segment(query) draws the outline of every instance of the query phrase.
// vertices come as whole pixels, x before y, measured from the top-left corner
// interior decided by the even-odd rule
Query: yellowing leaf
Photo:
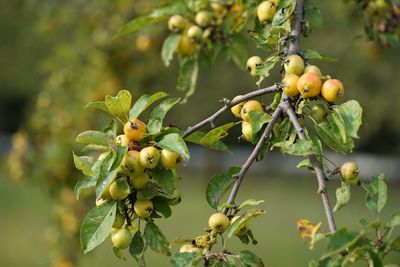
[[[299,233],[300,236],[305,243],[306,241],[307,240],[305,239],[310,238],[310,248],[311,250],[314,249],[314,245],[316,238],[318,232],[322,224],[320,221],[317,225],[311,223],[309,220],[303,219],[301,219],[297,221],[297,226]]]

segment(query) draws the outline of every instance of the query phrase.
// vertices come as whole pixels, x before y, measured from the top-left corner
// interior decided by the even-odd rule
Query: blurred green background
[[[160,59],[159,53],[166,25],[144,29],[135,35],[113,40],[112,36],[121,25],[138,15],[143,14],[162,1],[102,0],[91,1],[31,0],[14,0],[0,2],[0,93],[0,148],[2,164],[0,180],[0,225],[5,233],[0,242],[0,266],[56,266],[60,267],[81,266],[132,266],[133,261],[121,262],[113,257],[109,242],[89,255],[82,256],[76,238],[83,215],[95,203],[89,196],[78,202],[71,198],[71,189],[79,176],[72,166],[70,150],[80,151],[72,143],[78,132],[105,124],[106,118],[93,112],[82,114],[85,103],[90,100],[103,98],[107,94],[113,94],[119,89],[128,88],[137,97],[141,94],[164,90],[173,95],[180,95],[174,88],[177,75],[176,66],[165,68]],[[333,63],[316,62],[325,74],[340,78],[345,84],[345,99],[358,99],[364,109],[366,122],[361,131],[357,151],[379,159],[387,157],[399,163],[400,141],[400,101],[399,49],[382,47],[359,38],[363,33],[362,25],[343,1],[320,1],[318,5],[324,17],[324,28],[314,30],[310,37],[303,40],[301,45],[339,59]],[[264,260],[267,266],[306,266],[309,259],[318,256],[318,250],[310,252],[297,235],[296,222],[300,217],[325,223],[314,179],[306,172],[303,176],[287,174],[284,158],[281,162],[282,173],[266,174],[254,173],[248,178],[240,194],[240,200],[249,197],[266,200],[262,206],[268,214],[254,223],[254,231],[260,243],[254,249]],[[168,115],[168,121],[184,128],[207,116],[217,108],[219,99],[234,96],[255,89],[257,80],[220,57],[213,69],[201,70],[197,92],[186,105],[180,105]],[[205,185],[211,174],[226,168],[223,161],[220,166],[209,166],[200,171],[190,167],[182,170],[183,181],[181,187],[184,202],[175,208],[172,218],[159,223],[170,240],[179,237],[192,237],[201,232],[211,211],[207,206],[204,196]],[[338,225],[357,227],[357,219],[369,216],[364,206],[361,189],[356,188],[351,205],[338,213]],[[389,203],[385,210],[385,217],[400,206],[399,176],[390,178]],[[167,259],[159,256],[148,255],[149,266],[167,266]],[[266,86],[280,79],[277,72],[262,84]],[[266,57],[266,53],[249,45],[250,53]],[[385,171],[384,166],[373,165],[376,174]],[[400,257],[393,257],[388,261],[400,263]],[[66,265],[64,258],[77,264]],[[234,247],[245,248],[235,241]],[[347,157],[341,156],[339,160],[344,161]],[[236,139],[232,133],[231,143]]]

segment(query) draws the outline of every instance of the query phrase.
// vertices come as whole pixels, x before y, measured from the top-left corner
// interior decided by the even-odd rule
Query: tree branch
[[[274,85],[269,87],[254,91],[253,91],[235,99],[235,100],[230,101],[226,101],[225,106],[220,109],[216,112],[207,118],[195,125],[191,127],[190,127],[184,132],[182,137],[184,138],[190,135],[197,130],[198,130],[208,124],[209,124],[213,125],[214,121],[225,112],[229,110],[229,108],[244,101],[263,95],[270,93],[276,92],[276,91],[280,90],[281,86],[279,85]]]
[[[299,49],[300,41],[299,43],[301,33],[301,29],[304,18],[304,0],[296,0],[295,18],[293,27],[290,36],[290,43],[289,48],[288,55],[297,54],[299,53]]]
[[[315,155],[309,155],[309,160],[312,165],[317,177],[319,187],[318,191],[321,195],[322,200],[330,232],[332,233],[336,231],[336,226],[334,217],[332,209],[330,204],[325,182],[325,176],[322,168]],[[285,112],[288,116],[291,122],[295,128],[297,132],[298,137],[302,140],[307,140],[307,139],[304,133],[304,130],[299,121],[292,107],[287,98],[284,98],[280,104]]]
[[[266,142],[270,135],[274,126],[282,112],[282,109],[279,105],[276,110],[273,112],[271,121],[266,127],[262,135],[256,145],[254,149],[244,164],[241,168],[240,172],[236,176],[236,181],[232,189],[228,199],[227,203],[234,204],[237,195],[241,184],[247,172],[258,155],[263,146]],[[226,207],[222,212],[222,213],[226,214],[228,210]]]

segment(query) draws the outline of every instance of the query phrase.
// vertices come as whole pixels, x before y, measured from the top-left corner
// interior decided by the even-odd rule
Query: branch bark
[[[329,199],[326,186],[325,179],[326,178],[322,168],[315,155],[309,155],[309,160],[312,165],[316,175],[318,182],[318,187],[319,187],[318,191],[321,195],[322,200],[330,232],[332,233],[336,231],[336,225]],[[291,122],[295,128],[297,132],[299,139],[303,140],[307,140],[305,133],[304,135],[304,130],[299,121],[291,105],[288,101],[288,99],[284,99],[281,103],[282,108],[288,116]]]
[[[228,198],[227,203],[234,204],[237,195],[241,184],[247,172],[257,157],[263,146],[269,138],[272,131],[273,127],[277,121],[282,112],[282,109],[279,105],[276,110],[273,112],[271,121],[266,127],[262,135],[256,145],[254,149],[244,164],[241,168],[240,172],[236,176],[236,181],[234,185]],[[226,214],[228,210],[226,207],[222,212],[222,213]]]
[[[235,99],[236,100],[229,101],[229,100],[224,103],[224,107],[223,107],[213,114],[207,118],[195,125],[191,127],[190,127],[184,132],[182,137],[184,138],[190,135],[197,130],[198,130],[208,124],[209,124],[213,125],[214,121],[219,117],[225,112],[229,110],[229,108],[244,101],[260,96],[278,91],[281,88],[280,85],[274,85],[269,87],[254,91],[253,91]]]
[[[297,54],[299,53],[301,29],[304,18],[304,0],[296,0],[295,19],[292,30],[290,36],[290,43],[288,53],[288,55]]]

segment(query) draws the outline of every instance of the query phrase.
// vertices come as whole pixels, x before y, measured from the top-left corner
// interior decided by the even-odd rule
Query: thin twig
[[[304,0],[296,0],[295,18],[292,30],[290,36],[290,42],[288,54],[290,55],[299,53],[300,41],[301,29],[304,18]]]
[[[258,96],[263,95],[275,92],[281,89],[279,85],[274,85],[269,87],[254,91],[253,91],[242,96],[238,97],[234,100],[230,101],[225,101],[225,105],[216,112],[210,116],[199,123],[191,127],[190,127],[184,132],[183,137],[184,138],[190,135],[194,132],[198,130],[208,124],[213,125],[215,120],[225,112],[229,110],[229,108],[244,101],[254,98]]]
[[[238,174],[236,174],[236,180],[234,185],[228,198],[227,204],[234,204],[237,195],[241,184],[247,172],[257,157],[263,146],[270,137],[273,127],[277,121],[282,111],[282,109],[279,105],[272,115],[272,119],[270,123],[266,127],[262,135],[256,145],[254,149],[246,161],[241,168]],[[222,213],[226,214],[228,210],[226,207],[222,212]]]
[[[317,177],[319,187],[318,191],[321,195],[322,200],[330,232],[332,233],[336,231],[336,226],[334,217],[332,209],[330,204],[325,182],[325,175],[322,168],[315,155],[309,155],[309,160],[312,165]],[[307,140],[305,133],[304,135],[304,130],[299,121],[291,105],[286,98],[283,98],[281,104],[283,109],[288,116],[291,122],[295,128],[297,132],[299,139],[303,140]]]

